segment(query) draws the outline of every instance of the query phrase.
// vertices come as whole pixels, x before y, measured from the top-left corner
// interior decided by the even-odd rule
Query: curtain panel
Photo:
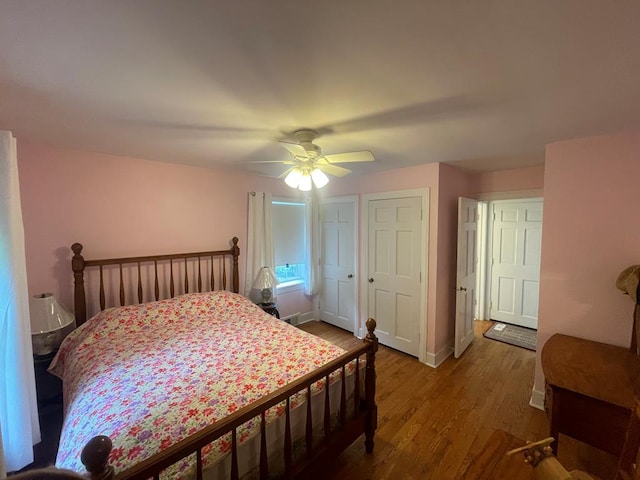
[[[306,295],[317,295],[320,283],[320,267],[319,263],[321,238],[320,237],[321,228],[319,211],[320,207],[319,195],[317,189],[314,187],[305,200],[306,204],[306,229],[307,245],[306,256],[307,274],[304,282],[305,287],[304,291]]]
[[[19,186],[16,141],[10,132],[0,131],[0,425],[2,453],[6,471],[15,471],[33,462],[33,445],[40,441],[40,433],[37,407],[29,314],[24,238]]]
[[[252,285],[261,267],[266,266],[274,268],[274,253],[272,229],[272,196],[270,193],[258,192],[250,192],[248,198],[248,239],[246,248],[247,252],[245,283],[245,296],[258,303],[262,299],[252,296]]]

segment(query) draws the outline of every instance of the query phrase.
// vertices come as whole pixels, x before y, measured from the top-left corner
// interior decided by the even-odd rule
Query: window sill
[[[301,280],[294,280],[292,281],[284,282],[280,284],[276,287],[277,294],[285,294],[304,290],[304,282]]]

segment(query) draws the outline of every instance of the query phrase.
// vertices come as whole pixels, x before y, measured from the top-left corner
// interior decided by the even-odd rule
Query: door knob
[[[375,282],[374,281],[374,279],[372,278],[368,278],[368,282],[371,283]]]
[[[467,291],[467,288],[463,287],[460,287],[455,290],[459,291]]]
[[[353,274],[349,274],[346,276],[350,279],[353,278]]]

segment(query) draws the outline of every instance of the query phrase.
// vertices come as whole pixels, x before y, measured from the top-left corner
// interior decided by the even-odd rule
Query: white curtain
[[[272,197],[270,193],[256,192],[250,192],[248,197],[249,201],[248,216],[248,243],[246,247],[247,253],[245,281],[245,295],[255,301],[260,300],[251,298],[252,291],[251,286],[258,272],[262,266],[268,266],[274,269],[274,254],[272,230]]]
[[[33,444],[40,442],[40,433],[36,397],[34,368],[30,330],[23,223],[21,210],[16,147],[16,141],[10,132],[0,131],[0,429],[2,441],[4,465],[7,471],[17,470],[33,462]]]
[[[314,187],[306,198],[306,225],[307,251],[307,256],[306,261],[307,269],[305,281],[305,295],[317,295],[320,282],[319,278],[320,272],[319,260],[320,250],[320,238],[319,197],[317,189]]]

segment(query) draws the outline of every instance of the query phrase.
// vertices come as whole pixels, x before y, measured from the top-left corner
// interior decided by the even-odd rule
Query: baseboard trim
[[[304,323],[306,323],[310,321],[318,321],[315,317],[314,313],[312,312],[305,312],[307,313],[298,314],[298,323],[295,325],[300,325]]]
[[[532,394],[530,400],[529,405],[540,410],[544,411],[545,392],[534,389],[532,389]]]
[[[435,354],[427,352],[424,364],[433,368],[436,368],[442,364],[449,356],[453,354],[454,349],[451,346],[447,345]]]

